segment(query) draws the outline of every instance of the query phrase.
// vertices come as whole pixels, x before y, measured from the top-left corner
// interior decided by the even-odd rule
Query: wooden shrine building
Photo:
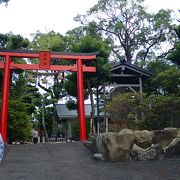
[[[109,84],[113,87],[110,93],[115,93],[115,91],[129,91],[129,90],[134,92],[135,93],[140,92],[142,95],[142,84],[143,80],[144,80],[151,77],[152,74],[146,70],[142,68],[132,64],[125,62],[121,62],[116,64],[115,63],[112,67],[111,74],[111,81],[110,79],[111,84]]]

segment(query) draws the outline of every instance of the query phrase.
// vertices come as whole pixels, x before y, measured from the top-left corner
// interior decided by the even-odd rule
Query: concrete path
[[[130,161],[124,162],[112,162],[98,161],[94,160],[89,152],[82,144],[78,143],[68,143],[64,144],[40,144],[18,145],[13,145],[9,146],[9,151],[0,167],[0,180],[180,180],[180,159],[157,161],[140,162],[138,161],[134,162]]]

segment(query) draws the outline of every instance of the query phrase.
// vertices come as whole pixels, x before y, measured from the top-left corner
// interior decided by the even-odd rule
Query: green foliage
[[[66,103],[66,107],[70,110],[77,110],[78,109],[76,101],[72,99],[68,100]]]
[[[58,79],[58,76],[60,72],[56,71],[51,71],[53,80],[51,80],[53,85],[51,86],[44,86],[42,83],[38,82],[38,86],[45,91],[48,95],[47,102],[45,102],[45,105],[52,104],[53,106],[53,115],[48,111],[46,115],[49,113],[48,117],[49,117],[52,122],[53,123],[48,127],[47,127],[49,135],[50,134],[52,134],[52,129],[54,130],[58,128],[56,127],[58,119],[57,113],[55,109],[55,102],[56,104],[58,100],[64,96],[64,91],[63,87],[64,79]],[[31,47],[35,50],[40,50],[57,51],[59,52],[66,51],[66,45],[64,35],[63,37],[60,33],[56,33],[53,31],[49,31],[51,32],[45,33],[37,32],[34,37],[32,42]],[[56,59],[52,59],[50,64],[57,65],[67,64],[67,62],[62,60]],[[62,74],[63,78],[64,76],[64,71]],[[52,128],[52,124],[53,124],[54,127]],[[37,119],[40,121],[41,121],[41,119]],[[56,133],[55,131],[54,134]]]
[[[77,74],[75,73],[71,73],[66,76],[66,81],[64,82],[63,87],[65,91],[69,97],[68,101],[66,103],[67,108],[71,110],[73,109],[77,109],[78,105],[77,107],[77,100],[72,99],[74,98],[72,97],[75,97],[77,99],[77,95],[78,91],[77,86]],[[87,89],[86,80],[84,79],[85,84],[84,97],[86,100],[88,97],[88,93]]]
[[[27,84],[25,77],[21,74],[18,75],[14,76],[14,80],[11,87],[10,96],[9,106],[8,129],[8,136],[10,140],[10,142],[17,140],[22,141],[26,141],[30,140],[31,135],[32,123],[31,125],[32,115],[36,110],[35,106],[40,104],[41,96],[38,92],[37,88]]]
[[[158,95],[144,96],[142,100],[141,99],[138,95],[126,93],[124,94],[120,94],[112,99],[108,104],[107,108],[107,112],[110,113],[111,117],[112,120],[116,120],[120,124],[126,123],[128,127],[138,129],[147,129],[151,130],[156,129],[162,129],[166,127],[180,127],[180,123],[179,119],[180,115],[180,97],[172,94],[173,95]]]
[[[85,94],[85,98],[88,98],[88,95],[94,92],[89,92],[92,91],[92,88],[97,88],[103,84],[103,82],[108,80],[111,66],[108,59],[110,54],[110,51],[108,42],[103,40],[100,35],[96,33],[91,29],[90,25],[86,27],[83,28],[85,29],[81,29],[81,33],[76,36],[77,34],[77,29],[73,30],[69,32],[68,33],[73,41],[71,48],[71,51],[79,53],[86,53],[97,52],[98,50],[99,54],[97,56],[96,60],[92,61],[87,61],[83,63],[88,66],[92,66],[96,67],[96,72],[94,73],[84,73],[84,80]],[[76,74],[73,73],[66,76],[66,80],[64,84],[65,91],[66,91],[68,95],[72,96],[77,98],[77,79]],[[76,107],[76,105],[72,104],[70,99],[68,103],[67,102],[68,107]],[[88,80],[90,83],[91,88],[88,87]]]
[[[152,83],[154,83],[159,86],[158,87],[159,91],[160,91],[167,94],[167,93],[172,94],[177,94],[179,93],[180,95],[180,69],[173,67],[172,67],[169,69],[159,73],[153,80]]]
[[[170,67],[171,69],[171,65],[166,62],[162,60],[155,60],[150,62],[149,62],[147,66],[147,70],[151,72],[154,78],[156,76],[157,74],[169,69]]]
[[[145,122],[147,128],[152,130],[153,129],[162,129],[166,127],[180,127],[180,123],[179,119],[180,115],[180,97],[175,95],[171,95],[165,96],[161,95],[155,96],[156,95],[151,95],[145,99],[142,105],[142,110],[144,114],[144,118]]]
[[[80,129],[78,120],[74,120],[72,126],[72,131],[73,139],[78,140],[79,140],[79,137]]]
[[[20,75],[14,77],[14,83],[12,83],[11,88],[10,95],[11,93],[10,99],[16,100],[17,99],[21,101],[26,104],[27,112],[28,115],[32,115],[35,112],[36,108],[34,107],[42,105],[41,104],[41,95],[38,91],[37,87],[33,86],[30,84],[28,84],[27,80],[25,78],[22,74],[18,74]]]
[[[92,24],[95,30],[98,30],[98,33],[102,33],[105,38],[111,43],[112,52],[116,59],[122,60],[124,59],[129,62],[133,60],[137,63],[146,64],[146,60],[151,59],[151,54],[155,53],[154,48],[161,50],[161,44],[166,41],[170,39],[169,27],[171,26],[172,19],[170,10],[164,10],[162,9],[158,12],[156,14],[148,13],[144,5],[144,0],[101,0],[84,15],[79,15],[74,19],[82,24]]]
[[[140,116],[140,112],[141,100],[140,94],[128,93],[123,93],[125,94],[120,94],[112,98],[112,100],[108,103],[107,107],[107,111],[111,116],[112,121],[122,125],[125,124],[129,127],[127,128],[133,128],[134,124],[134,123],[137,119],[136,120],[137,116]]]
[[[32,129],[31,122],[31,115],[36,111],[35,106],[39,104],[38,103],[40,96],[36,87],[34,87],[27,83],[26,79],[25,78],[22,74],[22,70],[13,70],[10,75],[11,79],[11,86],[9,102],[8,123],[8,136],[11,142],[17,140],[22,141],[26,141],[30,140],[31,136],[31,127]],[[29,40],[25,38],[24,38],[20,35],[15,35],[11,33],[7,33],[9,34],[0,34],[0,48],[5,49],[16,49],[21,50],[28,49],[29,47]],[[18,58],[12,58],[11,60],[17,63],[26,63],[25,60]]]
[[[65,90],[68,94],[69,95],[75,97],[77,96],[77,77],[76,73],[70,73],[72,74],[68,74],[66,77],[66,80],[68,80],[64,82],[64,86]]]
[[[49,31],[51,32],[45,33],[37,32],[34,37],[31,45],[34,50],[43,50],[60,51],[64,51],[65,47],[65,43],[63,37],[60,33],[56,33],[53,31]]]
[[[66,51],[66,45],[64,35],[63,37],[60,33],[56,33],[53,31],[49,31],[51,32],[45,33],[37,32],[34,37],[32,42],[31,47],[35,50],[42,50],[57,51],[61,52],[62,51]],[[38,84],[40,88],[49,93],[50,93],[52,99],[54,99],[58,100],[62,91],[63,85],[63,80],[59,80],[58,77],[58,72],[53,71],[52,73],[54,73],[53,78],[53,87],[49,87],[47,88],[42,85],[39,82]],[[56,65],[60,64],[64,64],[66,63],[62,60],[53,59],[52,61],[51,59],[51,64]]]
[[[9,33],[5,34],[0,34],[0,49],[19,49],[21,50],[28,49],[29,45],[29,43],[30,43],[28,39],[24,38],[20,35],[15,35],[12,33]],[[18,63],[26,63],[25,60],[18,58],[11,58],[11,61]],[[17,74],[22,72],[22,70],[14,70],[10,72],[12,73],[10,74],[14,74],[12,72],[18,73]],[[2,72],[0,72],[0,79],[2,83]],[[0,84],[0,89],[2,88],[2,84]],[[1,61],[1,56],[0,59]],[[12,76],[13,78],[13,75]]]
[[[95,66],[97,70],[97,72],[93,74],[91,72],[90,74],[91,78],[93,76],[98,78],[98,82],[101,81],[102,81],[106,78],[107,78],[110,73],[110,69],[111,67],[108,59],[110,54],[110,49],[108,41],[103,40],[103,39],[97,32],[97,30],[95,33],[91,27],[93,25],[89,25],[89,26],[84,27],[84,29],[81,29],[81,34],[78,35],[80,36],[77,36],[76,29],[69,32],[70,36],[74,41],[75,43],[72,44],[71,51],[79,53],[84,53],[99,52],[99,54],[97,56],[96,60],[84,63],[87,65],[91,66]]]
[[[170,61],[179,66],[180,66],[180,25],[176,27],[175,27],[174,31],[176,32],[177,39],[174,44],[174,48],[172,52],[168,55],[167,59],[172,60]]]
[[[152,77],[146,80],[144,84],[144,91],[150,94],[154,93],[155,94],[170,94],[174,93],[179,94],[180,76],[180,71],[177,67],[166,62],[162,60],[156,60],[150,62],[147,67],[150,72],[152,73]]]
[[[16,99],[18,100],[10,100],[9,104],[9,108],[8,125],[8,135],[10,142],[15,141],[29,141],[31,137],[31,132],[32,126],[30,117],[27,115],[27,111],[26,104],[21,101],[22,100]]]
[[[72,131],[73,139],[75,140],[79,140],[79,136],[80,132],[79,122],[78,119],[74,119],[76,120],[73,120],[72,127]],[[88,121],[90,120],[86,121],[86,136],[88,137],[89,136],[90,126],[90,121]]]
[[[53,123],[52,119],[54,110],[54,107],[46,107],[45,106],[44,111],[45,125],[47,130],[48,136],[51,137],[53,133]],[[35,128],[38,128],[43,129],[42,120],[42,113],[43,109],[41,108],[40,110],[35,113],[35,117],[36,121],[34,122]]]
[[[149,94],[160,94],[179,93],[179,69],[175,66],[171,64],[164,60],[156,60],[148,63],[147,68],[152,74],[151,78],[147,79],[144,84],[144,92],[148,93]]]
[[[169,59],[175,64],[180,66],[180,43],[178,44],[177,44],[173,47],[175,48],[168,57],[168,59]]]
[[[106,40],[105,42],[101,37],[96,35],[91,34],[83,37],[78,44],[74,47],[74,51],[77,52],[85,53],[94,52],[98,51],[99,53],[96,59],[96,60],[86,63],[88,65],[95,66],[96,68],[96,73],[92,74],[93,73],[86,73],[85,75],[96,78],[96,80],[93,84],[98,85],[102,84],[103,81],[108,79],[108,77],[110,74],[110,70],[111,66],[108,59],[110,54],[110,49],[108,44]]]
[[[29,47],[29,43],[30,43],[28,39],[26,38],[24,38],[20,35],[15,35],[12,33],[8,33],[6,34],[0,34],[0,48],[5,49],[16,49],[20,50],[23,49],[27,49]]]

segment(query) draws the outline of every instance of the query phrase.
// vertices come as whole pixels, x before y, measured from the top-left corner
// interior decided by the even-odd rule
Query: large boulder
[[[154,129],[153,134],[154,132],[153,141],[152,140],[153,144],[161,144],[163,148],[164,148],[170,144],[176,136],[178,131],[178,129],[176,128],[166,128],[163,130],[155,130]]]
[[[104,134],[105,133],[101,133],[97,136],[94,136],[92,140],[92,150],[93,154],[97,154],[95,153],[100,154],[98,153],[103,154],[105,153],[104,146],[102,143],[102,138]]]
[[[135,132],[134,130],[135,139],[135,143],[140,147],[145,149],[151,146],[152,142],[153,133],[149,131],[145,130],[141,131],[140,130],[136,130]]]
[[[105,151],[104,153],[104,157],[109,160],[116,161],[123,160],[127,160],[130,158],[130,154],[134,141],[134,134],[132,130],[128,129],[123,129],[118,133],[108,133],[103,135],[102,138],[102,142],[104,146]]]
[[[166,155],[164,156],[167,157],[176,157],[176,156],[180,157],[180,138],[176,137],[178,138],[175,138],[171,144],[165,148]]]
[[[164,155],[164,151],[161,145],[159,144],[153,145],[147,149],[145,150],[141,148],[134,144],[134,145],[131,152],[131,156],[133,160],[138,160],[142,161],[151,160],[155,160],[162,159],[160,158]]]
[[[98,136],[93,136],[92,139],[92,145],[91,149],[93,154],[96,153],[97,150],[96,145],[96,137]]]
[[[177,134],[176,138],[180,138],[180,130],[179,128]]]
[[[139,157],[140,155],[145,153],[145,150],[140,147],[134,143],[134,144],[131,151],[131,159],[134,160],[139,160]]]

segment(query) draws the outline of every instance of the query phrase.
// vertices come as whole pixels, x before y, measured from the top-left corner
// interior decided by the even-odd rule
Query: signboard
[[[50,67],[50,58],[51,60],[50,56],[50,52],[48,51],[40,51],[40,60],[39,67],[43,69],[49,69]]]

